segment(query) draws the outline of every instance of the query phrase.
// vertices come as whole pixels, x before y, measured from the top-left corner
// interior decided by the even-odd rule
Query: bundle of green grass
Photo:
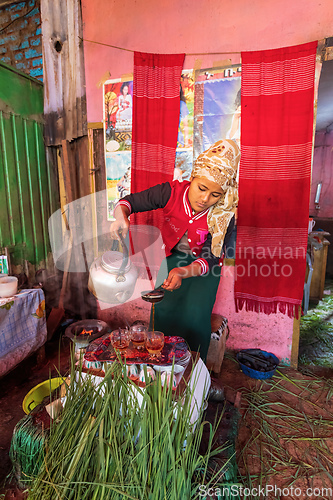
[[[209,472],[209,461],[225,447],[211,449],[219,418],[214,425],[206,423],[200,418],[195,424],[191,423],[191,402],[193,395],[188,386],[179,399],[171,387],[163,386],[159,377],[143,390],[137,387],[126,377],[126,368],[118,363],[112,365],[97,388],[93,377],[80,378],[80,383],[74,380],[82,374],[73,372],[62,414],[52,423],[44,446],[42,459],[39,463],[39,471],[30,486],[28,499],[33,500],[57,499],[104,500],[128,499],[145,500],[202,498],[199,487],[204,484],[208,487],[234,478],[222,478],[218,472],[213,475]],[[203,431],[206,425],[210,426],[211,437],[208,448],[204,454],[200,454],[199,449]]]
[[[13,466],[14,475],[20,488],[24,489],[30,486],[33,480],[37,475],[42,465],[44,453],[46,437],[48,430],[40,426],[35,424],[34,420],[32,415],[27,415],[18,422],[14,429],[10,450],[10,456]]]

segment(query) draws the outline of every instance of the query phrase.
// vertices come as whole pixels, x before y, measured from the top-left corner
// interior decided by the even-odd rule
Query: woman
[[[118,98],[118,106],[119,108],[117,112],[116,117],[117,121],[131,120],[132,118],[132,97],[130,93],[129,92],[129,85],[126,81],[121,85],[120,94]]]
[[[162,284],[163,288],[174,293],[166,293],[162,301],[155,305],[154,327],[168,335],[178,335],[186,339],[192,349],[200,352],[202,358],[206,359],[211,333],[210,319],[219,283],[223,249],[231,235],[234,224],[234,216],[238,200],[238,194],[236,178],[241,151],[233,140],[221,140],[197,157],[190,181],[165,183],[153,187],[139,193],[129,195],[118,202],[114,211],[115,221],[111,226],[111,236],[117,239],[119,230],[126,234],[130,225],[128,217],[131,213],[142,212],[162,208],[164,213],[164,221],[162,235],[165,246],[168,275],[164,276],[162,270],[165,266],[161,266],[156,285]]]

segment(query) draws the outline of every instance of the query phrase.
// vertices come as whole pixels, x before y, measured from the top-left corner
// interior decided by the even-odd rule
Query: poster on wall
[[[184,70],[181,75],[180,94],[180,113],[175,164],[174,179],[183,180],[188,180],[192,171],[193,149],[193,132],[194,110],[194,89],[195,85],[194,78],[194,74],[193,70]]]
[[[195,100],[193,134],[193,154],[194,160],[202,152],[209,148],[215,142],[225,138],[235,140],[240,146],[241,92],[241,65],[237,65],[224,68],[219,68],[203,69],[195,72]]]
[[[117,202],[120,199],[130,193],[130,186],[132,129],[133,85],[133,81],[123,81],[119,80],[107,80],[103,86],[104,108],[104,126],[105,148],[105,156],[107,187],[108,220],[112,220],[114,207]]]
[[[106,165],[108,220],[113,220],[113,213],[114,207],[119,200],[130,193],[131,179],[131,154],[132,132],[133,81],[122,81],[119,79],[106,81],[103,88],[104,108],[105,165]],[[184,180],[189,179],[192,168],[193,148],[194,95],[194,74],[192,70],[184,70],[181,76],[180,95],[180,114],[175,163],[174,179]]]

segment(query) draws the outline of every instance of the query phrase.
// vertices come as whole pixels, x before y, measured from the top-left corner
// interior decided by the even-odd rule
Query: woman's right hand
[[[118,204],[115,209],[114,212],[115,221],[111,223],[110,230],[111,238],[116,240],[120,240],[119,233],[120,231],[125,239],[128,232],[130,224],[129,218],[130,212],[128,208],[124,205]]]
[[[125,238],[128,232],[130,224],[129,220],[126,218],[122,218],[124,219],[117,219],[113,222],[111,223],[110,230],[111,238],[116,240],[120,240],[119,233],[120,231],[122,235]]]

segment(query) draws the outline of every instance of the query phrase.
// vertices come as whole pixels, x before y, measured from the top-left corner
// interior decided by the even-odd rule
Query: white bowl
[[[155,380],[156,377],[155,372],[152,367],[147,366],[146,369],[142,369],[139,374],[139,381],[145,383],[147,383],[151,381],[151,380]]]
[[[174,375],[176,375],[185,371],[185,368],[179,365],[174,365],[174,367],[172,367],[172,365],[163,366],[161,365],[153,365],[153,369],[156,371],[163,372],[167,372],[171,373],[172,372],[172,368],[174,368]]]
[[[11,276],[7,276],[5,277],[1,277],[0,280],[0,297],[4,298],[13,296],[17,293],[18,285],[18,281],[17,277]]]
[[[172,373],[168,371],[163,371],[161,374],[161,382],[162,388],[164,385],[168,385],[166,386],[169,387],[171,382],[172,382],[172,387],[175,388],[177,387],[178,383],[178,381],[176,375],[173,375],[172,377]]]
[[[102,369],[102,363],[99,361],[92,361],[84,360],[84,367],[87,369],[95,369],[99,370]]]

